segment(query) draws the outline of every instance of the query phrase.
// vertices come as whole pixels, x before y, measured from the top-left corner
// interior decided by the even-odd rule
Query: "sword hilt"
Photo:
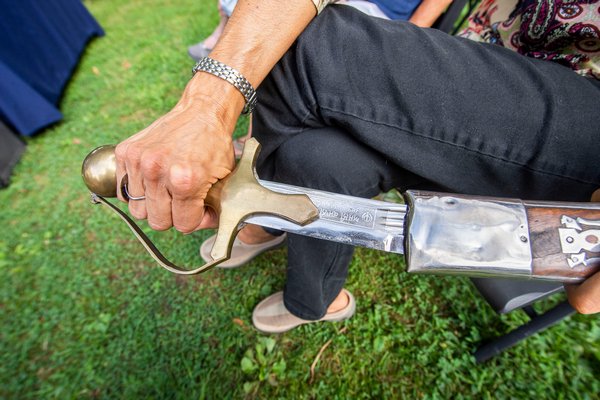
[[[188,275],[201,273],[229,259],[235,237],[247,218],[258,215],[275,215],[300,225],[305,225],[318,217],[318,210],[306,194],[282,194],[267,189],[258,183],[255,165],[260,149],[260,144],[253,138],[245,142],[243,155],[232,173],[212,186],[205,199],[205,204],[215,210],[219,219],[219,226],[211,253],[212,261],[202,266],[189,269],[179,267],[165,258],[133,220],[125,213],[104,198],[117,196],[115,145],[102,146],[92,151],[84,160],[82,167],[82,174],[85,184],[92,193],[92,202],[105,205],[123,220],[154,259],[164,268],[174,273]],[[124,198],[128,198],[121,186],[120,190]]]

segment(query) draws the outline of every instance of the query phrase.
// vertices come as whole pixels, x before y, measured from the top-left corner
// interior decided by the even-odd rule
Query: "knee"
[[[351,139],[347,133],[330,127],[304,131],[281,144],[277,150],[274,162],[274,178],[280,182],[322,190],[362,196],[373,190],[377,193],[376,189],[379,183],[379,170],[374,162],[377,158],[370,150]]]
[[[291,48],[296,54],[297,60],[304,62],[310,62],[314,61],[318,64],[330,58],[339,51],[344,42],[354,43],[357,47],[365,34],[364,26],[368,25],[365,20],[366,14],[347,6],[327,6],[308,26],[298,38],[295,45]],[[343,41],[338,40],[344,37]]]
[[[332,179],[332,170],[333,166],[328,163],[326,155],[320,150],[315,148],[319,146],[318,142],[308,143],[299,136],[285,142],[278,148],[275,164],[275,168],[276,180],[290,184],[323,189],[322,182]]]

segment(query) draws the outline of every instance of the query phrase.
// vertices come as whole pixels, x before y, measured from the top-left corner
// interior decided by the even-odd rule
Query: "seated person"
[[[335,4],[341,4],[353,7],[369,15],[380,18],[396,20],[407,20],[421,27],[430,27],[439,17],[453,0],[342,0],[338,0]],[[208,56],[219,39],[237,3],[237,0],[218,0],[219,19],[219,23],[215,29],[207,38],[200,42],[189,47],[188,54],[197,61],[201,58]]]
[[[550,200],[587,201],[600,185],[598,107],[600,91],[599,37],[600,21],[599,5],[577,0],[550,10],[543,1],[513,1],[509,21],[503,25],[513,49],[504,47],[505,39],[494,44],[480,43],[402,22],[371,18],[348,7],[329,6],[312,21],[323,2],[302,0],[284,3],[263,0],[240,3],[211,57],[236,69],[258,90],[258,104],[253,115],[253,130],[263,148],[257,164],[259,176],[265,179],[368,198],[391,188],[422,188],[470,194]],[[215,214],[202,202],[211,184],[229,174],[234,165],[231,133],[246,100],[237,88],[211,73],[198,72],[173,110],[117,147],[118,177],[129,174],[130,193],[147,199],[128,203],[132,216],[146,218],[153,229],[163,230],[173,226],[184,233],[216,225]],[[263,332],[283,332],[305,323],[349,318],[354,312],[354,297],[343,288],[353,250],[351,246],[288,234],[288,275],[284,291],[268,297],[255,308],[252,322]],[[600,312],[600,279],[597,275],[566,293],[581,312]],[[240,232],[240,241],[252,244],[274,240],[271,235],[254,226]]]

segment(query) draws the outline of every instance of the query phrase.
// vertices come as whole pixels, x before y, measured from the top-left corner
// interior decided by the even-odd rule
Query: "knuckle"
[[[118,161],[123,161],[126,156],[127,146],[128,145],[124,142],[120,143],[115,147],[115,155]]]
[[[162,155],[158,152],[154,151],[147,151],[142,159],[141,158],[140,167],[145,178],[150,179],[158,179],[162,174],[163,166],[164,164]]]
[[[134,142],[127,145],[124,151],[124,155],[125,159],[131,162],[139,162],[142,153],[142,149],[140,145]]]
[[[174,166],[169,170],[169,180],[172,186],[174,193],[181,196],[185,196],[193,194],[195,188],[194,181],[195,183],[194,172],[190,167]]]

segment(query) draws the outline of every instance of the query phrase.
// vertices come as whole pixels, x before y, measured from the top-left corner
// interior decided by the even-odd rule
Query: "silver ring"
[[[127,184],[124,184],[122,187],[124,192],[129,200],[139,201],[140,200],[145,200],[145,195],[139,196],[138,197],[132,196],[129,194]]]

